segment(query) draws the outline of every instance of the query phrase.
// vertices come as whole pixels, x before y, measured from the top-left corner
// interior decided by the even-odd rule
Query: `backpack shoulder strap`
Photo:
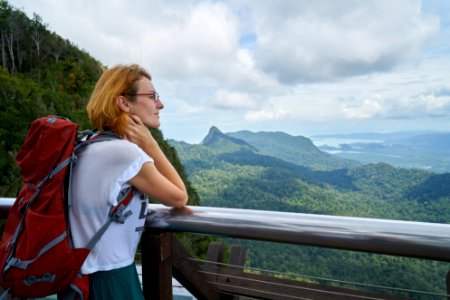
[[[132,213],[130,210],[124,212],[136,193],[136,189],[131,186],[120,191],[118,195],[117,200],[118,204],[116,206],[112,207],[108,216],[108,220],[96,233],[91,239],[85,247],[91,250],[101,238],[108,228],[112,222],[115,222],[123,224],[125,221]],[[96,132],[91,131],[83,133],[87,138],[75,147],[75,155],[82,148],[88,145],[99,142],[104,141],[116,140],[121,139],[119,136],[109,131],[102,132],[96,135],[95,136]],[[69,208],[71,204],[71,200],[69,195]]]
[[[121,137],[109,131],[101,132],[100,133],[94,130],[86,130],[80,134],[79,139],[81,141],[75,148],[75,152],[80,151],[78,150],[88,145],[98,142],[104,141],[117,140],[121,139]]]
[[[71,182],[73,164],[76,163],[77,156],[83,148],[91,144],[103,141],[107,141],[121,139],[119,136],[111,132],[106,132],[98,133],[94,130],[84,130],[78,138],[80,142],[74,147],[73,154],[71,158],[69,170],[68,189],[66,200],[66,205],[69,209],[72,204],[71,193],[72,195],[70,180]]]
[[[124,211],[131,201],[136,193],[136,189],[131,186],[122,190],[121,190],[118,196],[118,204],[111,208],[108,218],[108,220],[97,232],[91,239],[85,247],[91,250],[101,238],[108,228],[112,222],[115,222],[123,224],[128,217],[133,213],[129,209],[126,213]]]

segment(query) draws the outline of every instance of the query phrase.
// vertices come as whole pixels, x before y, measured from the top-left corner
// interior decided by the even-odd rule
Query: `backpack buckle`
[[[112,213],[111,218],[116,222],[122,224],[124,224],[127,217],[128,218],[132,213],[133,212],[129,210],[125,212],[124,211],[124,210],[126,207],[122,205],[121,205]]]
[[[30,276],[24,280],[24,284],[28,286],[30,286],[33,284],[40,282],[52,282],[55,278],[56,276],[53,274],[48,273],[44,273],[41,277],[33,276],[35,275]]]

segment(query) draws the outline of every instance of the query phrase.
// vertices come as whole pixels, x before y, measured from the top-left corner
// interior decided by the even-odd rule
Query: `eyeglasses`
[[[144,93],[128,94],[127,92],[127,95],[132,96],[147,96],[156,103],[157,102],[161,101],[160,100],[159,94],[157,92],[153,92],[151,93]]]

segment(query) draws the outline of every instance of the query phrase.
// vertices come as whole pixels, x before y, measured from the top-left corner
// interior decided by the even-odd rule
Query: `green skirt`
[[[134,263],[128,266],[108,271],[99,271],[89,275],[89,283],[90,287],[89,292],[89,300],[111,300],[115,299],[120,300],[124,299],[131,300],[144,300],[144,298],[136,268]]]

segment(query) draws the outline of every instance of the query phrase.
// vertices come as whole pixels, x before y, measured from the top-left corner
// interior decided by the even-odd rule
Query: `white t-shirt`
[[[97,231],[107,222],[110,209],[117,204],[117,196],[122,189],[129,186],[128,181],[136,175],[144,164],[154,160],[135,144],[125,140],[99,141],[87,146],[78,153],[78,159],[74,166],[72,177],[72,206],[69,210],[69,217],[72,233],[73,242],[75,247],[85,247]],[[144,226],[148,200],[147,196],[138,191],[125,211],[130,210],[133,214],[127,218],[124,224],[113,222],[92,250],[81,268],[82,274],[90,274],[97,271],[111,270],[129,265],[133,262],[138,243]]]

